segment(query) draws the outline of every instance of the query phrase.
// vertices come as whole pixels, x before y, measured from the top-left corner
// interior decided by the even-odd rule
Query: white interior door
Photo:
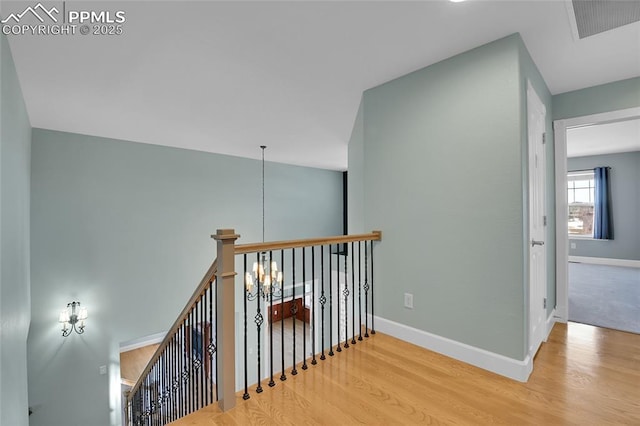
[[[529,353],[532,357],[537,351],[545,336],[546,302],[546,252],[545,237],[546,233],[545,202],[545,127],[546,109],[529,82],[527,92],[528,130],[529,194],[529,257],[530,261],[529,292]]]

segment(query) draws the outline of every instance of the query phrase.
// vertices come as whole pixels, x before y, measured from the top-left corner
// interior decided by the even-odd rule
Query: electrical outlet
[[[107,373],[107,366],[105,365],[103,365],[99,367],[99,374],[102,375],[106,375]]]
[[[405,293],[404,296],[404,307],[409,309],[413,309],[413,294],[407,293]]]
[[[570,244],[570,248],[572,249],[576,249],[576,244],[575,242],[571,242]]]

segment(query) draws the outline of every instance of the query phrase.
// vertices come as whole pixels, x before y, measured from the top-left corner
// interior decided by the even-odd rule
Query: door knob
[[[540,241],[534,240],[532,238],[531,243],[531,245],[532,247],[538,245],[542,246],[543,244],[544,246],[544,241]]]

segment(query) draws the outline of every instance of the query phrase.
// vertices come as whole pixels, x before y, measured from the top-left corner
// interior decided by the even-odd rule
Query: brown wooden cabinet
[[[269,313],[271,317],[273,322],[279,321],[287,318],[292,317],[291,307],[294,302],[293,300],[289,300],[282,303],[275,304],[271,307],[269,307]],[[297,307],[296,319],[303,322],[309,323],[310,319],[310,312],[309,308],[303,306],[303,298],[298,298],[294,300]]]

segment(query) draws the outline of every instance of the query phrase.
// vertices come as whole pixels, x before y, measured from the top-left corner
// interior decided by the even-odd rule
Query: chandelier
[[[73,301],[67,305],[67,308],[62,311],[59,316],[59,321],[62,325],[62,336],[66,337],[70,335],[72,331],[74,331],[79,334],[84,334],[85,322],[87,318],[87,308],[80,308],[80,302]]]
[[[248,300],[255,300],[258,296],[262,296],[265,300],[270,294],[279,296],[282,289],[283,274],[278,269],[277,262],[271,259],[267,260],[266,252],[258,253],[258,260],[253,263],[252,273],[245,272],[245,286],[246,296]],[[264,244],[265,238],[265,154],[266,145],[261,145],[262,155],[262,241]]]

